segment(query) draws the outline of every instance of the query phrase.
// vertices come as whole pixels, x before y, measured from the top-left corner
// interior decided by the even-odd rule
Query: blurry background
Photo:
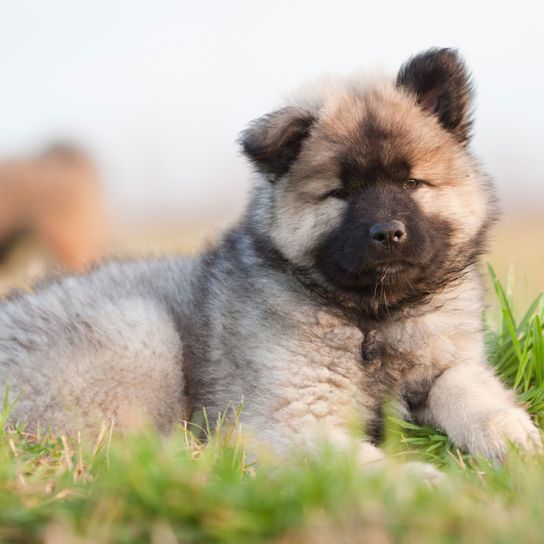
[[[209,2],[150,0],[74,2],[67,0],[0,2],[0,207],[14,209],[12,199],[43,200],[33,188],[2,194],[2,163],[5,177],[21,178],[21,170],[39,171],[45,149],[56,142],[68,142],[91,166],[76,173],[68,163],[55,159],[59,171],[70,170],[66,183],[79,187],[73,200],[62,205],[80,222],[74,230],[58,204],[51,205],[50,217],[63,217],[54,228],[35,227],[47,233],[13,251],[10,243],[3,259],[4,285],[23,285],[27,277],[43,275],[53,260],[75,269],[94,259],[100,239],[107,240],[106,251],[192,250],[200,241],[236,216],[245,201],[250,170],[239,154],[235,139],[248,121],[273,109],[294,86],[324,72],[349,72],[362,66],[381,65],[393,73],[408,56],[431,46],[459,47],[473,71],[478,94],[474,148],[499,185],[505,218],[494,237],[491,260],[502,276],[513,262],[519,289],[526,275],[530,294],[544,289],[544,217],[544,166],[542,129],[544,125],[544,48],[538,2],[495,3],[375,2],[337,0],[331,3],[314,0],[262,2],[236,0]],[[75,235],[65,241],[68,231],[87,232],[96,225],[96,236],[81,241],[89,250],[81,251]],[[65,194],[62,183],[56,190]]]

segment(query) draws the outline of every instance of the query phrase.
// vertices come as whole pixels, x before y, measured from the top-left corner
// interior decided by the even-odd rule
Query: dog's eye
[[[320,199],[325,200],[329,198],[346,199],[349,197],[348,192],[344,189],[339,188],[330,191],[322,196]]]
[[[408,178],[410,179],[405,180],[402,185],[403,189],[410,190],[416,189],[420,186],[422,182],[420,180],[412,178]]]

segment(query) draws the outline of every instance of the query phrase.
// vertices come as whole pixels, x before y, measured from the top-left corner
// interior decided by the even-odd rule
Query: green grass
[[[288,463],[259,459],[259,465],[252,462],[236,429],[222,424],[222,432],[213,435],[205,446],[183,425],[167,439],[149,430],[129,436],[116,436],[106,427],[91,443],[79,437],[28,436],[22,428],[0,430],[0,542],[94,543],[111,542],[153,542],[163,544],[178,542],[227,542],[238,543],[272,541],[300,543],[351,542],[379,543],[398,542],[542,542],[544,532],[542,516],[544,501],[544,458],[524,458],[514,451],[503,466],[494,466],[457,451],[445,436],[432,429],[409,424],[390,416],[386,446],[392,458],[384,470],[366,473],[357,469],[353,459],[326,448],[318,459],[291,458]],[[544,312],[541,298],[535,301],[521,319],[516,320],[510,297],[491,271],[498,303],[497,319],[488,321],[488,342],[491,361],[504,381],[511,386],[539,424],[544,425],[544,345],[542,327]],[[402,471],[396,459],[410,457],[439,464],[447,477],[436,488]],[[4,419],[10,408],[4,404]]]

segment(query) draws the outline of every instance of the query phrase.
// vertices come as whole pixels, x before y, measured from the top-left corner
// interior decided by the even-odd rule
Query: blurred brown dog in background
[[[74,270],[83,270],[100,257],[103,249],[105,229],[105,209],[98,172],[92,160],[80,149],[69,144],[55,144],[34,159],[17,159],[0,162],[0,262],[6,258],[23,234],[29,233],[42,243],[63,268]]]

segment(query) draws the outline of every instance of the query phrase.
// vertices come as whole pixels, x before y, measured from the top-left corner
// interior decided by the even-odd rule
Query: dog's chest
[[[343,318],[323,312],[318,312],[314,323],[306,329],[306,340],[312,343],[311,349],[305,350],[306,364],[310,367],[322,369],[329,379],[329,383],[341,383],[343,379],[349,380],[354,394],[361,395],[364,399],[363,404],[373,406],[380,403],[387,393],[402,394],[404,386],[413,381],[424,380],[430,371],[431,361],[426,355],[428,348],[425,329],[419,324],[407,323],[391,326],[366,328],[347,323]]]
[[[329,366],[334,366],[334,360],[344,360],[347,356],[351,363],[359,368],[363,377],[382,378],[384,385],[395,382],[430,364],[426,356],[430,343],[429,335],[424,323],[415,320],[379,326],[359,327],[346,323],[343,319],[323,313],[318,313],[316,325],[313,329],[314,337],[320,339],[316,352],[321,354]]]
[[[318,312],[311,316],[307,314],[304,326],[285,338],[280,351],[275,350],[269,361],[275,379],[268,375],[268,387],[272,387],[271,395],[275,398],[274,407],[276,417],[284,422],[324,420],[334,424],[347,425],[355,418],[366,422],[367,427],[379,426],[382,402],[390,395],[403,395],[405,382],[413,378],[414,370],[420,363],[413,360],[409,352],[403,353],[402,348],[410,348],[410,343],[400,341],[402,335],[385,334],[381,330],[365,331],[347,322],[341,317],[324,312]]]

